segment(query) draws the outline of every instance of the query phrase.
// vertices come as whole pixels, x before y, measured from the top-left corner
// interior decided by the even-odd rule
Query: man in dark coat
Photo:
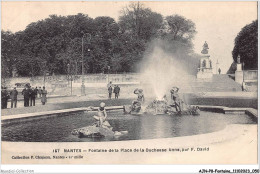
[[[108,87],[109,99],[111,99],[112,95],[112,90],[113,92],[112,86],[110,86]]]
[[[221,73],[221,69],[219,67],[218,71],[220,75]]]
[[[9,97],[8,93],[6,89],[6,87],[4,87],[1,91],[1,109],[6,109],[7,108],[7,104]]]
[[[36,98],[38,98],[38,90],[37,85],[34,91],[36,95]]]
[[[16,108],[17,106],[17,100],[18,90],[17,92],[16,88],[15,86],[11,92],[10,91],[11,104],[11,108]]]
[[[115,99],[118,99],[120,91],[120,87],[117,85],[114,87]]]
[[[30,90],[30,106],[35,106],[35,99],[37,95],[37,92],[35,88],[34,90],[33,86]]]
[[[25,87],[22,92],[22,94],[24,97],[24,106],[27,107],[29,106],[29,99],[30,93],[28,92],[30,92],[27,85],[26,87],[25,85]]]
[[[33,90],[31,86],[28,87],[29,93],[29,106],[32,106],[32,98],[34,94]]]

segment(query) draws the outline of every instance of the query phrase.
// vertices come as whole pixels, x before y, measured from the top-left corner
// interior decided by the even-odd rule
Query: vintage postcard
[[[14,2],[2,1],[1,36],[1,158],[2,164],[199,164],[258,164],[258,32],[257,1],[203,2],[146,1],[62,2],[42,2],[24,1]],[[246,172],[257,173],[258,169],[251,170]],[[226,171],[235,173],[240,171]]]

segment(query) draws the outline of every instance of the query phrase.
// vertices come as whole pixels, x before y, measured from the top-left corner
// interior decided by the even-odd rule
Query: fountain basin
[[[128,114],[123,114],[122,111],[108,111],[108,121],[113,128],[112,132],[128,131],[128,135],[117,137],[113,136],[93,138],[79,138],[71,133],[72,130],[82,128],[92,124],[95,120],[92,113],[75,113],[74,115],[68,114],[63,114],[42,119],[37,119],[24,122],[18,122],[2,124],[2,140],[7,141],[41,142],[79,142],[86,141],[84,142],[101,141],[117,141],[149,139],[189,136],[213,132],[221,130],[231,124],[257,124],[252,118],[245,114],[229,114],[209,112],[201,111],[200,115],[195,117],[191,115],[173,116],[165,114],[163,115],[145,115],[141,117]]]

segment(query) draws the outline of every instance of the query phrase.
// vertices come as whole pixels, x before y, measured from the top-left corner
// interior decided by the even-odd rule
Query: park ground
[[[77,164],[136,164],[257,164],[257,156],[257,124],[245,124],[241,125],[237,124],[231,125],[220,131],[210,133],[191,136],[158,139],[142,140],[124,141],[99,142],[65,143],[40,143],[34,142],[32,148],[28,148],[28,153],[32,154],[36,152],[43,155],[49,150],[58,148],[67,149],[72,147],[82,149],[88,148],[93,149],[97,148],[104,149],[110,147],[130,149],[147,149],[190,148],[209,148],[209,151],[195,151],[168,153],[100,153],[87,153],[87,159],[77,160],[73,160],[72,163]],[[9,109],[1,110],[2,119],[22,114],[43,112],[93,106],[98,106],[100,102],[105,102],[107,106],[129,105],[137,97],[133,94],[128,92],[122,88],[122,92],[118,99],[108,99],[108,95],[105,88],[102,93],[89,93],[85,96],[54,96],[49,95],[47,105],[41,105],[40,99],[36,99],[36,106],[23,108],[23,100],[18,100],[18,108],[10,109],[10,102],[8,103]],[[226,92],[208,92],[184,93],[184,99],[188,104],[199,105],[207,105],[248,108],[258,109],[258,97],[256,92],[245,92],[239,91],[235,92],[230,91]],[[9,160],[13,154],[23,154],[24,150],[21,146],[28,146],[28,143],[23,145],[23,142],[18,143],[14,142],[8,142],[2,141],[2,149],[10,149],[7,147],[13,147],[10,151],[3,153],[2,158],[4,164],[13,163],[19,164],[22,160]],[[47,164],[51,162],[44,160],[36,160],[32,161],[26,161],[31,164]],[[66,164],[67,161],[58,160],[54,163]],[[111,160],[111,154],[113,157]]]
[[[23,97],[20,93],[18,97],[17,109],[10,109],[11,103],[9,100],[8,105],[8,109],[1,110],[1,114],[2,116],[49,111],[83,107],[94,106],[98,106],[101,101],[105,102],[107,106],[131,105],[132,100],[136,99],[136,95],[132,92],[137,88],[145,88],[144,93],[146,99],[154,99],[154,91],[150,85],[147,86],[132,82],[120,83],[121,90],[120,91],[120,95],[118,100],[114,99],[114,93],[111,100],[108,100],[108,96],[106,84],[96,83],[88,83],[85,90],[86,96],[80,96],[81,92],[80,86],[72,88],[72,94],[70,87],[57,89],[53,92],[48,87],[47,104],[42,106],[40,98],[36,98],[36,106],[23,108]],[[232,107],[242,107],[258,109],[258,98],[257,92],[243,92],[241,86],[227,75],[222,74],[220,75],[214,75],[211,81],[199,80],[194,76],[186,76],[188,83],[183,82],[180,88],[180,93],[183,94],[183,99],[187,104],[198,105],[208,105]],[[167,94],[169,99],[169,94]]]
[[[11,109],[10,106],[10,102],[8,102],[8,109],[1,109],[1,115],[4,116],[40,112],[58,110],[74,108],[93,106],[98,106],[100,102],[105,102],[107,106],[111,106],[130,105],[131,103],[136,97],[134,94],[132,95],[122,92],[118,99],[114,99],[113,96],[112,99],[108,99],[108,95],[104,93],[105,94],[91,94],[84,96],[49,96],[48,100],[46,105],[42,105],[40,99],[36,99],[36,106],[28,107],[23,107],[23,100],[18,100],[18,107]],[[210,105],[232,107],[244,107],[258,109],[258,104],[257,93],[249,92],[205,92],[203,93],[185,93],[184,96],[185,101],[189,104],[196,105]]]

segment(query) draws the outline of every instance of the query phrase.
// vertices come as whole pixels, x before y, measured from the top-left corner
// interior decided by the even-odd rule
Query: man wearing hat
[[[111,87],[113,86],[110,86],[108,87],[109,99],[111,99],[112,95],[113,88]]]
[[[15,86],[11,92],[10,91],[11,104],[11,108],[16,108],[17,106],[17,100],[18,90],[17,92],[16,88]]]
[[[118,99],[120,90],[120,87],[117,85],[114,87],[115,99]]]
[[[7,104],[9,96],[7,91],[5,86],[4,88],[3,86],[3,89],[1,91],[1,109],[6,109],[7,108]]]
[[[29,92],[30,96],[30,106],[35,106],[35,99],[37,95],[37,93],[35,89],[33,88],[35,87],[31,87],[30,90],[30,94]]]
[[[30,92],[28,88],[29,88],[28,85],[25,85],[25,87],[22,92],[22,94],[24,97],[24,107],[28,107],[29,105],[29,94],[30,96],[29,92]]]

